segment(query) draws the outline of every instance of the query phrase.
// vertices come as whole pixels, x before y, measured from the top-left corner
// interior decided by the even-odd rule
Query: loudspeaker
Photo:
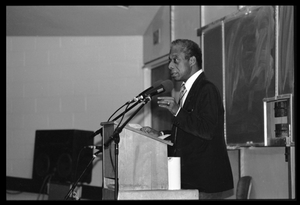
[[[69,190],[72,186],[69,184],[60,184],[52,183],[48,183],[48,200],[64,200],[65,197]],[[70,198],[72,197],[71,195]]]
[[[32,179],[40,184],[45,183],[48,178],[53,182],[62,183],[73,183],[78,180],[78,179],[85,169],[87,169],[79,182],[85,182],[90,183],[92,174],[92,163],[88,166],[89,162],[93,157],[93,150],[84,147],[89,145],[93,145],[92,131],[80,130],[36,130],[34,156]]]

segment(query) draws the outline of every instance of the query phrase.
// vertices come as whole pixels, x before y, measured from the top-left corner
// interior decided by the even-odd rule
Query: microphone
[[[127,102],[130,103],[139,101],[140,96],[142,96],[147,92],[154,88],[155,87],[159,86],[162,82],[160,79],[159,81],[157,81],[151,86],[142,92],[134,98],[131,100]]]
[[[152,89],[150,88],[146,89],[149,91],[143,93],[136,97],[132,100],[130,102],[134,101],[134,102],[143,100],[147,98],[150,98],[158,94],[165,92],[170,92],[173,88],[173,82],[171,80],[167,80],[157,84],[159,83],[154,83],[152,87],[153,87]]]
[[[85,146],[85,148],[94,149],[102,150],[102,146],[97,146],[91,145],[89,146]]]

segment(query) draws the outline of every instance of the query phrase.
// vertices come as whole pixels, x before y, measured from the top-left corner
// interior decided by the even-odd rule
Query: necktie
[[[183,105],[183,98],[184,96],[187,91],[185,86],[185,82],[183,82],[181,86],[180,92],[179,103],[181,108]]]

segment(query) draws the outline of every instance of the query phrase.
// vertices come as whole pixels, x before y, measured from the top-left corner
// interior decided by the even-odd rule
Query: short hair
[[[171,42],[171,47],[179,45],[182,49],[182,51],[185,55],[185,58],[188,59],[193,56],[195,56],[199,69],[202,69],[202,51],[198,44],[191,40],[187,39],[177,39]]]

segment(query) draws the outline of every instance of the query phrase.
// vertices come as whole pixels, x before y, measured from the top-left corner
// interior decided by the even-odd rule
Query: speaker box
[[[92,163],[88,166],[89,163],[93,156],[93,150],[84,147],[88,145],[93,145],[93,138],[91,138],[93,131],[77,130],[36,130],[34,154],[34,158],[32,179],[39,184],[46,183],[49,178],[52,182],[63,183],[75,183],[86,168],[85,173],[79,182],[85,182],[90,183],[92,174]]]
[[[69,190],[72,186],[69,184],[60,184],[54,183],[50,182],[52,183],[48,183],[48,200],[64,200],[64,199],[66,195],[69,191]],[[71,195],[70,197],[73,195],[69,194]]]

